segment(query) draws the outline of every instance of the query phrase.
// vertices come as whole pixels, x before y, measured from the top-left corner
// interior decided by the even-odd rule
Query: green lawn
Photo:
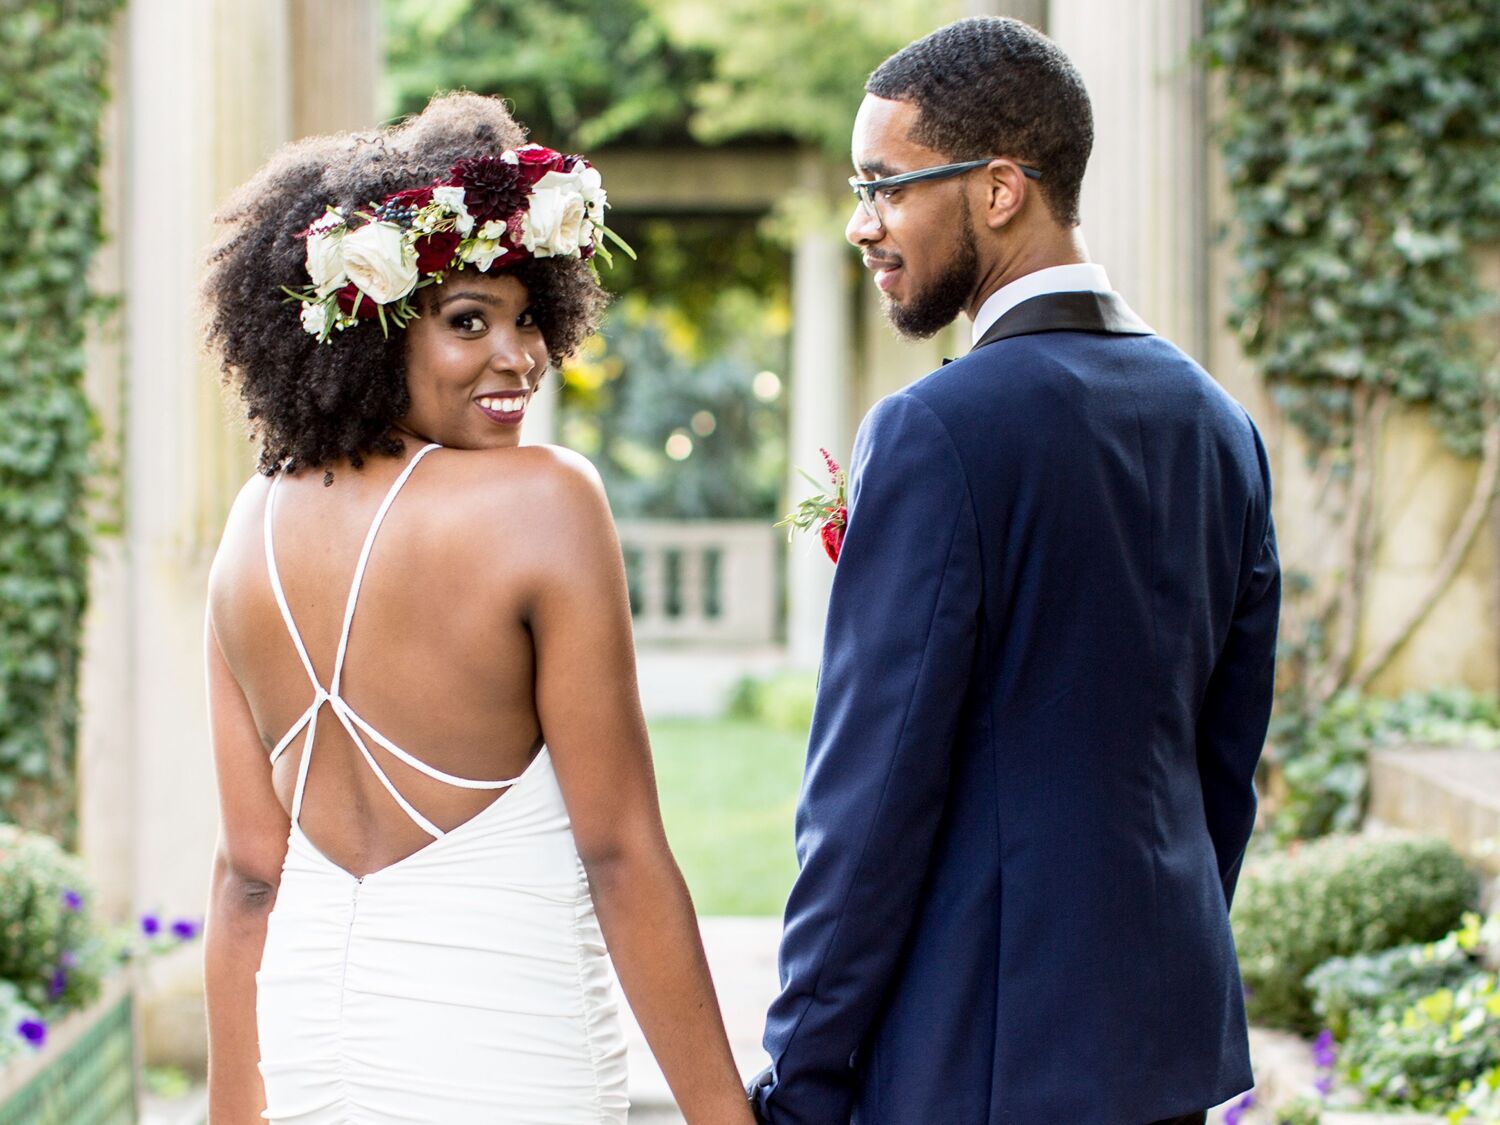
[[[688,883],[699,915],[781,915],[796,869],[793,839],[793,818],[805,754],[806,735],[788,733],[745,720],[658,720],[649,725],[664,818],[671,846]]]

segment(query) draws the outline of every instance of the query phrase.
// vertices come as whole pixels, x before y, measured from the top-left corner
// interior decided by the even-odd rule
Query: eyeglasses
[[[884,230],[884,222],[876,203],[878,192],[905,185],[948,178],[989,164],[1001,157],[987,157],[981,159],[933,166],[878,179],[868,180],[850,177],[848,182],[863,211]],[[1028,179],[1039,180],[1042,175],[1040,170],[1017,162],[1016,165]]]

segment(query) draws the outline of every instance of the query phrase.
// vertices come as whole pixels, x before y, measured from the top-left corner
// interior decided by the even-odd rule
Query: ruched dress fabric
[[[275,566],[271,530],[275,483],[266,504],[266,548],[273,589],[315,691],[313,703],[273,752],[273,760],[307,729],[294,795],[289,845],[257,979],[257,1018],[267,1120],[294,1125],[382,1125],[399,1122],[450,1125],[624,1125],[627,1112],[625,1053],[605,947],[549,752],[544,746],[519,778],[497,782],[460,778],[436,771],[383,738],[339,694],[339,682],[360,581],[384,512],[431,444],[419,452],[396,480],[372,523],[352,582],[332,684],[322,688],[291,617]],[[384,786],[434,841],[401,860],[359,879],[325,857],[300,829],[299,814],[318,717],[326,704]],[[405,802],[368,749],[367,737],[428,775],[465,787],[509,790],[464,824],[444,833]]]

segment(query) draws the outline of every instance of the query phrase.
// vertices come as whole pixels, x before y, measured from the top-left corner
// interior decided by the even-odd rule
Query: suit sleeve
[[[1262,517],[1254,523],[1264,531],[1251,541],[1257,544],[1247,579],[1243,581],[1224,647],[1211,675],[1197,724],[1198,764],[1208,825],[1228,905],[1232,900],[1243,858],[1254,826],[1257,806],[1254,776],[1264,746],[1273,699],[1276,645],[1280,605],[1281,577],[1274,526],[1270,513],[1269,477],[1264,449],[1257,434],[1255,439],[1262,475]]]
[[[906,392],[879,402],[861,427],[852,464],[849,519],[830,600],[822,666],[796,829],[800,871],[788,900],[781,954],[782,992],[770,1009],[764,1043],[773,1063],[752,1094],[762,1119],[777,1125],[821,1125],[850,1120],[854,1090],[853,1058],[878,1010],[909,930],[945,801],[953,742],[976,654],[982,577],[975,515],[961,461],[947,429],[925,403]]]

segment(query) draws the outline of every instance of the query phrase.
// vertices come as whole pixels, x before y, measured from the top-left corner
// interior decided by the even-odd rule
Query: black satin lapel
[[[1045,294],[1023,301],[1000,317],[974,346],[979,347],[1005,338],[1052,331],[1081,331],[1131,335],[1151,335],[1152,331],[1115,292],[1072,291]]]

